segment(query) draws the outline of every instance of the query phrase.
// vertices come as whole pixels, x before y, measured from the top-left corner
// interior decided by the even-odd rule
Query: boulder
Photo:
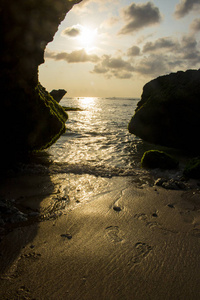
[[[198,158],[194,158],[189,161],[186,166],[183,173],[184,175],[185,176],[189,178],[200,179],[200,157],[196,157]]]
[[[64,110],[50,94],[46,90],[41,84],[38,84],[35,90],[35,100],[37,100],[36,105],[32,107],[29,116],[29,130],[27,134],[27,140],[26,142],[29,150],[41,150],[47,148],[53,144],[65,131],[65,123],[68,118],[68,116]]]
[[[142,96],[136,108],[135,113],[130,122],[128,128],[130,133],[132,133],[146,141],[155,144],[185,150],[190,152],[199,153],[200,149],[200,144],[198,140],[198,133],[200,130],[200,70],[189,70],[185,72],[179,71],[179,72],[159,77],[151,81],[144,86]]]
[[[141,166],[145,168],[151,168],[170,169],[174,169],[178,167],[179,163],[178,161],[171,156],[166,153],[162,151],[156,150],[150,150],[145,152],[141,160]]]
[[[51,91],[50,94],[55,100],[59,103],[64,96],[64,95],[68,92],[63,89],[55,90],[55,89]]]

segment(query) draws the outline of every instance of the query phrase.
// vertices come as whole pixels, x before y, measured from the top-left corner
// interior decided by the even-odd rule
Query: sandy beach
[[[200,193],[196,188],[185,191],[176,191],[166,190],[160,187],[146,185],[140,186],[130,177],[97,178],[91,175],[74,176],[73,180],[78,184],[71,191],[67,190],[71,174],[45,175],[32,175],[7,179],[1,187],[1,194],[11,199],[15,198],[18,205],[24,212],[38,212],[38,217],[32,217],[26,222],[13,226],[8,234],[3,234],[0,246],[1,264],[0,299],[103,299],[107,300],[116,299],[153,299],[200,299],[200,287],[199,283],[200,273]]]

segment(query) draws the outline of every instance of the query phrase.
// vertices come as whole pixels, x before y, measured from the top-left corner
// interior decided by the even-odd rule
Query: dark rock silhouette
[[[174,169],[178,167],[179,163],[178,161],[168,154],[162,151],[156,150],[150,150],[145,152],[141,160],[141,163],[142,167],[147,168],[153,168],[170,169]]]
[[[55,100],[59,103],[64,96],[64,95],[68,92],[63,89],[55,90],[55,89],[51,91],[50,94]]]
[[[200,130],[200,70],[189,70],[185,72],[179,71],[179,72],[159,77],[151,81],[144,86],[141,100],[139,102],[134,115],[131,120],[128,127],[130,133],[132,133],[148,142],[165,146],[184,150],[188,152],[199,153],[200,149],[200,145],[198,137],[198,133]]]
[[[56,101],[46,92],[38,82],[38,66],[44,62],[44,50],[47,44],[52,41],[60,23],[64,18],[66,14],[72,7],[76,3],[80,2],[80,0],[59,0],[55,1],[49,0],[21,0],[17,1],[13,0],[7,1],[1,0],[0,19],[0,32],[1,36],[0,53],[0,61],[1,69],[0,78],[1,100],[1,115],[0,119],[1,137],[1,154],[5,156],[14,155],[18,156],[19,154],[34,150],[42,149],[53,143],[65,129],[66,114]]]
[[[183,173],[184,175],[185,176],[189,178],[200,179],[200,157],[196,157],[196,158],[191,159],[187,164],[185,168]]]

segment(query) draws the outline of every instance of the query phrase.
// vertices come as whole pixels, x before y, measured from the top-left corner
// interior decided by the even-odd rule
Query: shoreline
[[[199,281],[200,219],[200,191],[196,189],[174,191],[147,185],[140,186],[130,177],[96,178],[91,175],[37,175],[33,174],[9,179],[0,192],[8,197],[18,199],[18,205],[40,212],[44,217],[37,220],[33,219],[29,224],[17,226],[2,238],[0,245],[1,267],[0,291],[1,299],[106,299],[195,299],[200,293]],[[70,185],[71,191],[67,189]]]

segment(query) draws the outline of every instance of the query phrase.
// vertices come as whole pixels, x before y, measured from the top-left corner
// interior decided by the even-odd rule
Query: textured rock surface
[[[200,179],[200,157],[196,157],[198,158],[193,158],[193,159],[189,161],[184,170],[184,173],[183,174],[187,177],[196,179]]]
[[[178,161],[173,158],[173,157],[162,151],[154,150],[150,150],[145,152],[141,160],[141,163],[142,167],[149,168],[154,168],[169,169],[173,169],[178,167],[179,163]]]
[[[165,146],[176,148],[198,153],[200,150],[200,146],[198,134],[200,127],[200,70],[189,70],[185,72],[179,72],[160,77],[151,81],[144,86],[141,100],[138,105],[134,115],[129,124],[129,131],[139,137],[151,143],[158,144]]]
[[[65,125],[66,115],[60,107],[42,88],[38,83],[38,66],[43,62],[44,50],[46,46],[52,39],[57,30],[60,23],[64,18],[67,12],[72,8],[73,4],[80,2],[80,0],[59,0],[55,1],[49,0],[21,0],[17,1],[13,0],[7,1],[1,0],[0,15],[0,32],[1,36],[0,51],[0,58],[1,70],[0,77],[1,99],[1,115],[0,119],[1,137],[1,151],[3,155],[15,155],[26,152],[30,150],[43,148],[51,144],[63,132]]]
[[[64,96],[64,95],[68,92],[63,89],[58,89],[60,90],[52,90],[50,93],[51,96],[59,103]]]

